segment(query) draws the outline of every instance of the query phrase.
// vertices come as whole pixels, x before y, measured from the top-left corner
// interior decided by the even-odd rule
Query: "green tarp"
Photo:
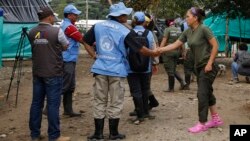
[[[24,36],[24,45],[20,45],[19,43],[21,43],[20,40],[22,33],[22,28],[28,27],[28,31],[33,27],[37,25],[37,23],[4,23],[3,26],[3,36],[4,34],[2,41],[3,39],[2,46],[2,57],[5,58],[15,58],[18,47],[22,48],[21,52],[24,52],[23,56],[28,58],[31,57],[31,49],[29,41],[27,36]]]
[[[227,22],[226,13],[224,14],[211,16],[204,20],[204,24],[208,26],[213,32],[219,42],[219,51],[225,51],[225,46],[226,44],[225,37],[227,33],[226,30],[226,26]],[[231,40],[250,39],[250,19],[246,19],[242,17],[237,17],[234,19],[229,19],[228,22],[228,35]]]
[[[0,10],[0,69],[2,66],[2,39],[3,33],[2,35],[3,25],[3,11],[1,7]]]
[[[14,59],[19,46],[20,39],[22,32],[22,28],[28,27],[28,32],[32,27],[36,26],[39,21],[37,15],[37,13],[41,7],[50,7],[46,0],[0,0],[0,8],[2,8],[4,12],[3,18],[3,33],[0,39],[1,40],[0,45],[1,46],[0,51],[2,48],[2,55],[0,59],[0,61],[3,59],[9,58]],[[31,48],[29,43],[28,38],[25,38],[25,44],[21,46],[24,49],[20,51],[24,51],[24,54],[19,54],[25,57],[31,57]]]

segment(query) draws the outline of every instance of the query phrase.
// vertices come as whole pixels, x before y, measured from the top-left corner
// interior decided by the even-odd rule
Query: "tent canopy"
[[[41,7],[49,6],[45,0],[0,0],[0,7],[4,9],[4,22],[38,22],[37,12],[40,8]]]
[[[0,0],[0,7],[3,9],[4,13],[3,33],[1,37],[2,41],[0,44],[1,44],[2,50],[2,58],[15,58],[17,50],[18,50],[19,44],[21,37],[23,28],[28,28],[28,31],[35,26],[36,26],[39,20],[37,14],[38,10],[42,7],[50,7],[46,1],[44,0]],[[24,44],[21,48],[23,49],[23,57],[27,57],[27,58],[31,57],[31,47],[27,37],[25,39]]]

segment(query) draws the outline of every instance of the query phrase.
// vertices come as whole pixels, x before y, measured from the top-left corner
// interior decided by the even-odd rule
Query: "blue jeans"
[[[239,65],[235,62],[234,61],[231,65],[231,70],[233,75],[233,79],[237,79],[238,77],[238,71]]]
[[[49,140],[53,140],[58,138],[60,135],[60,127],[59,114],[59,110],[61,98],[63,80],[62,76],[52,77],[46,78],[33,76],[33,97],[31,106],[30,111],[30,116],[29,125],[31,132],[31,138],[34,139],[39,137],[41,131],[40,131],[42,119],[42,110],[44,106],[44,102],[45,96],[47,97],[48,115],[47,114],[48,124],[48,134]]]

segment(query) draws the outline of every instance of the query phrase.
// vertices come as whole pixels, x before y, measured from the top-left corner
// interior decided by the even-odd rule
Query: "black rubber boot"
[[[149,98],[149,110],[151,106],[152,109],[153,108],[159,106],[159,102],[157,100],[154,95],[151,95],[147,98]]]
[[[180,90],[183,90],[186,85],[185,81],[183,79],[179,73],[177,71],[174,75],[177,80],[179,81],[180,85]]]
[[[124,139],[127,137],[124,135],[119,133],[118,130],[119,120],[121,119],[118,118],[116,119],[109,119],[109,128],[110,132],[109,139],[111,140]]]
[[[164,91],[167,92],[174,92],[175,76],[174,78],[174,76],[170,76],[169,74],[168,79],[168,83],[169,87],[168,90]]]
[[[186,86],[185,85],[184,90],[190,90],[189,86],[191,82],[191,75],[189,74],[185,74],[185,78]]]
[[[79,113],[75,113],[73,110],[72,105],[73,101],[72,103],[72,98],[73,92],[70,91],[63,94],[63,101],[64,111],[64,115],[69,115],[67,116],[74,117],[81,116],[81,114]]]
[[[95,130],[94,134],[90,136],[86,139],[88,139],[88,141],[103,141],[104,139],[103,133],[104,125],[104,118],[102,119],[94,119],[95,123]]]

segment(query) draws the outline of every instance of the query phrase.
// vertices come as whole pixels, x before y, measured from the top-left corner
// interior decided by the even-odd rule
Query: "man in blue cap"
[[[137,55],[139,54],[135,55],[141,57],[139,58],[130,57],[130,55],[134,55],[133,51],[131,52],[129,48],[128,58],[130,66],[130,68],[127,73],[129,73],[127,78],[130,89],[130,92],[133,98],[133,100],[135,107],[135,112],[137,116],[138,117],[134,120],[134,124],[139,125],[143,120],[144,122],[144,118],[155,118],[152,116],[150,116],[149,111],[148,101],[148,97],[150,90],[150,84],[152,65],[152,59],[154,59],[147,56]],[[142,12],[135,12],[134,16],[133,17],[133,21],[132,21],[134,26],[133,30],[137,33],[137,35],[136,39],[146,46],[148,48],[152,50],[157,47],[156,46],[156,45],[152,32],[148,30],[143,27],[145,20],[145,14]],[[144,69],[139,69],[141,70],[132,67],[135,61],[140,59],[143,63],[140,63]],[[134,58],[131,61],[130,58]]]
[[[108,20],[100,23],[95,24],[84,36],[85,40],[84,46],[91,47],[96,41],[96,52],[97,56],[95,61],[91,69],[91,72],[94,73],[95,81],[94,87],[93,89],[94,99],[93,103],[94,111],[95,131],[93,135],[88,137],[89,141],[103,140],[104,138],[103,134],[104,122],[105,117],[109,118],[109,128],[110,132],[109,139],[111,140],[124,139],[125,135],[118,133],[118,127],[120,118],[123,107],[125,88],[124,83],[126,78],[128,74],[129,65],[127,59],[127,47],[148,56],[157,56],[161,54],[157,51],[151,50],[137,42],[134,38],[136,33],[127,28],[125,25],[127,23],[128,15],[130,15],[132,11],[132,8],[128,8],[121,2],[111,5],[109,14],[107,16]],[[110,97],[110,100],[107,99]]]
[[[82,116],[81,115],[80,113],[76,113],[73,111],[72,104],[72,96],[75,89],[76,84],[75,77],[75,71],[76,63],[78,58],[79,52],[80,43],[83,43],[83,35],[80,33],[75,25],[76,20],[77,22],[78,17],[81,12],[75,6],[71,4],[68,4],[64,9],[64,17],[65,17],[62,24],[61,25],[62,30],[63,30],[69,42],[69,46],[67,50],[63,52],[64,69],[63,82],[63,97],[64,115],[68,115],[70,117]],[[93,56],[94,58],[95,54],[93,51],[91,54],[92,58]]]

